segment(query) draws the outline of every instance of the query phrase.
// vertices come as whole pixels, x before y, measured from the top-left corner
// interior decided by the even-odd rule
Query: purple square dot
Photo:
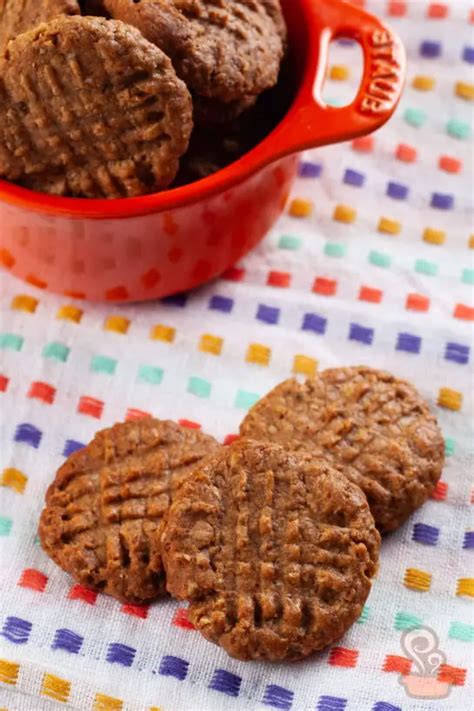
[[[280,314],[280,309],[273,307],[267,306],[261,303],[258,307],[256,317],[258,320],[271,325],[274,325],[278,323]]]
[[[365,175],[359,172],[352,169],[346,169],[344,176],[344,183],[352,186],[359,187],[363,187],[365,180]]]
[[[454,196],[449,194],[433,193],[431,200],[431,207],[444,210],[450,210],[454,208]]]
[[[307,161],[301,161],[299,168],[299,173],[300,177],[305,178],[317,178],[321,176],[323,166],[320,164]]]
[[[223,313],[231,313],[233,309],[234,304],[234,300],[230,298],[218,295],[215,295],[210,299],[208,309],[219,311]]]
[[[436,58],[441,55],[442,47],[440,42],[436,41],[430,41],[426,40],[421,43],[419,51],[420,55],[426,58]]]
[[[474,63],[474,46],[465,46],[463,52],[462,57],[464,61],[471,64]]]
[[[409,188],[405,185],[394,182],[388,182],[386,194],[390,197],[397,200],[403,200],[407,199],[409,192]]]

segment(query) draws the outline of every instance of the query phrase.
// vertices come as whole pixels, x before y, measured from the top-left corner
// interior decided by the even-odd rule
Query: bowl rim
[[[279,137],[287,125],[298,112],[301,105],[306,104],[308,87],[312,87],[315,79],[314,69],[307,51],[301,77],[293,99],[285,114],[271,132],[264,137],[257,145],[243,156],[226,167],[207,177],[176,188],[138,197],[105,199],[76,198],[57,196],[31,190],[0,179],[0,201],[31,211],[52,216],[63,216],[80,219],[119,219],[156,214],[188,206],[227,191],[275,161],[286,157],[279,144]],[[301,34],[298,38],[299,50],[308,48],[315,24],[304,0],[290,0],[304,15]]]

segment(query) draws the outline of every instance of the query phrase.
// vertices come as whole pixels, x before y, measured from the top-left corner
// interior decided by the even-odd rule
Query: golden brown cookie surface
[[[87,447],[71,455],[59,470],[46,495],[46,504],[41,517],[39,532],[43,548],[57,564],[82,584],[125,601],[145,602],[165,593],[165,580],[161,557],[160,534],[163,516],[167,512],[172,496],[195,465],[220,446],[213,438],[198,431],[184,428],[172,422],[146,419],[120,424],[98,433]]]
[[[0,0],[0,52],[4,50],[9,40],[26,31],[34,28],[42,22],[46,22],[58,16],[65,15],[80,15],[80,10],[79,5],[77,0]]]
[[[301,658],[337,640],[359,616],[370,589],[377,566],[380,539],[363,493],[338,471],[306,454],[288,452],[276,445],[243,440],[222,450],[198,467],[177,493],[168,514],[162,541],[163,558],[168,577],[168,590],[176,597],[190,601],[189,617],[206,638],[222,646],[230,655],[243,660],[254,659],[280,660]]]
[[[340,468],[365,492],[377,525],[381,531],[395,530],[428,498],[440,476],[444,461],[444,441],[436,419],[421,396],[412,385],[385,372],[362,366],[351,368],[338,368],[325,371],[318,376],[303,383],[291,379],[279,385],[253,407],[241,425],[241,434],[246,437],[275,442],[291,448],[305,450],[327,458],[336,466]]]
[[[56,19],[20,36],[10,42],[0,69],[0,177],[40,191],[79,197],[117,198],[135,196],[157,191],[168,186],[177,173],[180,156],[186,151],[192,127],[192,101],[186,86],[176,75],[170,61],[157,47],[146,41],[138,31],[119,22],[79,16]]]
[[[258,94],[276,83],[284,50],[286,33],[279,0],[165,0],[100,0],[105,11],[114,17],[137,27],[145,37],[158,46],[171,58],[178,74],[194,93],[229,103],[241,101],[245,97]]]

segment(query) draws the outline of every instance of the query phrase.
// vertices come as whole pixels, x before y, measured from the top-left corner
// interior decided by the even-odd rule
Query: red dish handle
[[[309,56],[302,86],[295,104],[284,122],[280,126],[281,132],[278,138],[280,156],[306,149],[347,140],[375,131],[389,119],[397,107],[403,88],[406,65],[405,49],[399,37],[380,20],[356,6],[341,0],[300,0],[308,22],[309,40]],[[346,37],[356,40],[362,46],[364,58],[363,76],[357,96],[351,104],[340,108],[333,107],[324,103],[321,94],[327,72],[329,47],[332,40],[339,37]]]

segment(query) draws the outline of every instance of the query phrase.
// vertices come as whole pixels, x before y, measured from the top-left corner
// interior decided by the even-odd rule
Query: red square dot
[[[461,172],[463,165],[462,161],[454,157],[444,155],[439,158],[439,168],[446,172],[455,174]]]
[[[80,397],[77,409],[78,412],[95,418],[100,419],[102,415],[104,404],[103,402],[97,399],[87,396]]]
[[[70,589],[70,591],[68,595],[68,599],[73,600],[79,600],[88,604],[93,605],[95,604],[97,597],[97,593],[81,585],[77,584]]]
[[[327,296],[335,296],[337,289],[337,281],[321,277],[317,277],[314,282],[312,290],[316,293]]]
[[[443,501],[446,499],[448,491],[448,484],[442,481],[438,481],[433,490],[431,494],[431,498],[437,501]]]
[[[432,19],[442,19],[446,18],[449,12],[449,8],[446,4],[442,3],[432,2],[428,7],[427,16]]]
[[[25,569],[22,573],[18,583],[19,586],[37,591],[38,592],[44,592],[46,585],[48,581],[48,577],[40,571],[33,569]]]
[[[396,158],[401,161],[408,163],[412,163],[416,161],[418,156],[417,150],[413,146],[406,144],[401,143],[397,146],[396,153]]]
[[[356,667],[358,658],[358,651],[350,649],[339,647],[334,647],[330,653],[328,662],[330,665],[344,667]]]
[[[40,400],[46,404],[53,404],[56,393],[56,389],[52,386],[47,383],[43,382],[33,382],[30,387],[28,394],[28,398],[36,399]]]
[[[267,278],[267,284],[270,286],[282,288],[289,288],[291,281],[291,276],[288,272],[270,271]]]
[[[430,304],[430,299],[422,295],[414,293],[412,293],[407,296],[406,303],[406,309],[409,310],[421,312],[425,312],[429,310]]]
[[[395,17],[403,17],[406,13],[407,7],[407,3],[402,0],[389,0],[387,11],[390,16]]]
[[[134,408],[128,408],[127,410],[125,419],[128,421],[137,420],[153,416],[148,412],[147,412]]]
[[[373,136],[364,136],[354,139],[352,143],[352,148],[358,152],[362,152],[369,153],[373,151],[375,143]]]
[[[172,620],[172,624],[182,629],[189,630],[196,630],[195,626],[191,623],[188,617],[187,610],[184,608],[178,608]]]
[[[469,21],[470,23],[474,24],[474,8],[470,10]]]
[[[121,607],[121,611],[126,614],[142,619],[146,619],[148,615],[149,606],[145,605],[140,605],[130,604],[126,603]]]
[[[229,445],[238,440],[239,438],[240,440],[240,435],[236,434],[229,434],[225,436],[224,443],[225,445]]]
[[[464,304],[457,304],[455,308],[454,314],[455,318],[463,320],[472,321],[474,320],[474,308]]]
[[[4,392],[7,390],[9,382],[9,379],[6,377],[2,375],[0,375],[0,392]]]
[[[384,672],[395,672],[399,674],[406,675],[410,673],[412,662],[408,659],[399,655],[386,655],[384,662],[383,669]]]
[[[359,293],[359,300],[360,300],[372,303],[381,303],[383,296],[383,291],[379,290],[380,289],[373,288],[366,286],[361,286]]]
[[[180,426],[191,429],[200,430],[201,428],[201,424],[197,423],[197,422],[186,419],[179,419],[178,422]]]

